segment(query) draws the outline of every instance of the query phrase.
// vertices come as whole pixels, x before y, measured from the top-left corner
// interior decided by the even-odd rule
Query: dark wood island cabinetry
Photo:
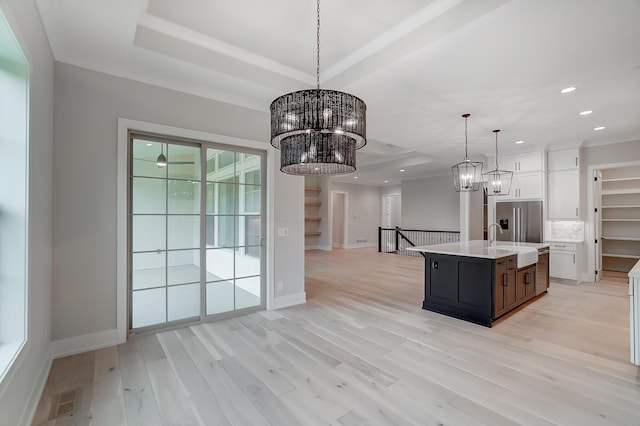
[[[526,302],[535,296],[535,264],[517,270],[516,254],[495,259],[431,253],[425,253],[425,296],[422,308],[490,327],[493,321]]]

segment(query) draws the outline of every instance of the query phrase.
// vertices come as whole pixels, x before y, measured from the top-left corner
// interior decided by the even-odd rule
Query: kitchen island
[[[486,240],[471,241],[414,247],[407,250],[422,252],[425,257],[425,294],[423,304],[424,309],[455,317],[490,327],[493,322],[505,314],[532,299],[538,294],[545,291],[548,284],[548,268],[546,273],[547,285],[536,292],[536,274],[545,274],[535,270],[539,251],[548,248],[548,244],[528,243],[498,242],[491,246]]]

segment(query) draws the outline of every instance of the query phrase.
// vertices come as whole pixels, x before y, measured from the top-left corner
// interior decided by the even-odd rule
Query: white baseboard
[[[118,343],[117,329],[112,329],[95,333],[61,339],[51,342],[50,352],[53,359],[99,349],[119,344]]]
[[[280,309],[292,306],[306,303],[306,292],[301,292],[293,294],[274,298],[272,309]]]
[[[44,359],[36,380],[32,388],[19,423],[22,425],[32,425],[40,399],[48,378],[53,359],[51,356],[46,356]]]
[[[377,243],[359,243],[361,244],[355,243],[357,244],[351,244],[346,247],[347,249],[366,248],[373,247],[377,247]]]
[[[326,245],[307,245],[309,246],[305,246],[305,250],[320,250],[331,251],[332,249],[330,246]]]

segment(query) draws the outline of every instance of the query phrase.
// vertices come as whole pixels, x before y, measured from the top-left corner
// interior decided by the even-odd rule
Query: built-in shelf
[[[640,257],[640,167],[631,166],[614,169],[603,170],[602,191],[602,242],[603,269],[625,272],[629,271]]]
[[[621,258],[632,259],[640,259],[640,255],[628,255],[624,254],[608,253],[602,253],[602,256],[611,257]]]
[[[311,181],[307,181],[304,188],[305,192],[305,237],[309,237],[309,243],[313,243],[315,241],[311,238],[320,236],[321,220],[319,208],[322,204],[320,198],[321,192],[321,188],[314,179]]]
[[[640,189],[635,188],[633,189],[621,189],[603,190],[602,193],[603,196],[610,195],[634,194],[640,194]]]
[[[602,182],[612,182],[631,181],[640,181],[640,177],[627,177],[623,178],[619,178],[603,179]]]
[[[605,236],[600,237],[604,240],[626,241],[640,241],[640,237],[623,237]]]

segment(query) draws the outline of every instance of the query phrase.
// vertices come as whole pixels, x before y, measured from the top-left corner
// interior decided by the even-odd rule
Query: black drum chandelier
[[[356,151],[366,145],[366,103],[354,95],[338,91],[320,89],[320,1],[317,0],[317,44],[316,89],[302,90],[280,96],[271,103],[271,145],[281,150],[281,171],[293,175],[339,175],[351,173],[356,170]]]

